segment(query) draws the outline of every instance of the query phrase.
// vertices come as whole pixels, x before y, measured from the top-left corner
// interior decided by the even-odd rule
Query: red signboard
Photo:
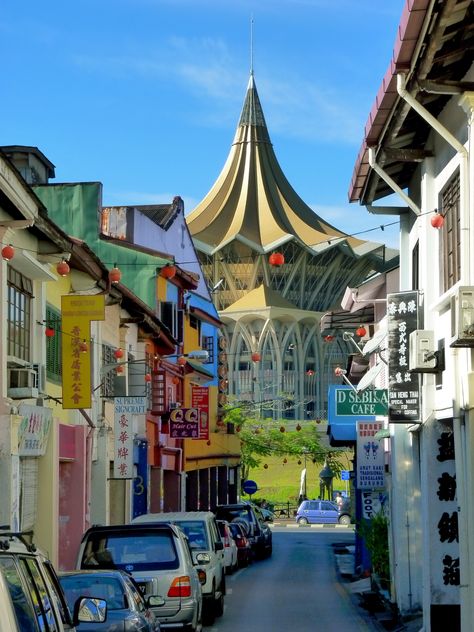
[[[170,416],[170,438],[198,438],[199,432],[199,420],[200,416],[198,408],[178,408],[171,411]]]
[[[192,407],[196,408],[200,411],[199,434],[198,439],[209,440],[209,391],[208,387],[192,386]]]

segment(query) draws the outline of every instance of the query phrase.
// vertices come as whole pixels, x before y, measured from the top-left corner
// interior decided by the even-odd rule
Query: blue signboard
[[[346,470],[342,470],[340,474],[341,481],[342,480],[350,480],[350,472]]]
[[[251,480],[247,480],[243,483],[242,487],[243,491],[247,494],[251,495],[255,493],[258,489],[257,483],[255,481]]]

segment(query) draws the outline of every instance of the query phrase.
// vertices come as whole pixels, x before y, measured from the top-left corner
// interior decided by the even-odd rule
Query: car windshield
[[[101,531],[91,532],[88,536],[80,568],[97,568],[122,569],[130,572],[134,571],[162,569],[178,569],[179,561],[172,533],[165,530],[161,532],[153,529],[136,531],[124,529],[120,531],[106,532]]]
[[[204,521],[180,521],[178,520],[173,522],[182,529],[188,538],[191,550],[209,550],[209,546]]]
[[[79,597],[91,597],[100,598],[106,600],[108,610],[117,610],[125,608],[124,591],[123,586],[118,578],[110,577],[92,576],[88,574],[78,575],[64,576],[60,577],[60,582],[66,595],[67,603],[72,613],[74,609],[74,605]]]
[[[240,521],[244,520],[248,523],[253,522],[252,516],[250,511],[246,507],[238,508],[230,508],[226,507],[224,508],[220,508],[217,510],[217,514],[220,519],[226,520],[230,523],[235,520],[236,521]]]

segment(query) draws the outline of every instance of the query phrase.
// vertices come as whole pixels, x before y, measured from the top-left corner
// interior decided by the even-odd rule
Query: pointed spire
[[[247,126],[260,127],[265,128],[264,138],[259,139],[270,141],[270,139],[263,112],[259,97],[257,91],[253,74],[251,74],[248,85],[245,99],[239,123],[239,127]]]

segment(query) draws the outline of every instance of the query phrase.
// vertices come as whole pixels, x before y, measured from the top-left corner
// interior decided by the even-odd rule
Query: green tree
[[[298,425],[296,430],[286,430],[287,420],[281,421],[270,419],[264,419],[254,416],[242,406],[232,407],[228,406],[224,418],[225,423],[232,424],[239,434],[241,441],[242,480],[247,480],[251,469],[258,468],[263,458],[267,456],[278,455],[292,457],[306,457],[314,462],[323,464],[326,458],[335,476],[344,468],[338,459],[338,451],[332,450],[322,445],[314,422],[304,423],[302,427]]]

